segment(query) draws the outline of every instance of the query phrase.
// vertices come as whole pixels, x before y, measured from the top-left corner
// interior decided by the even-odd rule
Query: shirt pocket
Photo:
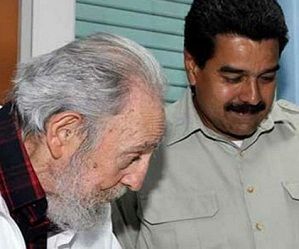
[[[299,182],[289,181],[283,181],[282,185],[284,189],[286,205],[286,215],[282,217],[282,221],[286,220],[289,222],[284,225],[281,227],[286,227],[289,232],[289,234],[294,236],[294,240],[293,240],[296,245],[294,244],[292,248],[298,248],[298,244],[299,224]],[[290,242],[293,239],[289,239]]]
[[[299,201],[299,182],[292,182],[284,181],[286,182],[282,182],[282,184],[284,188],[292,199],[298,201]]]
[[[198,249],[202,248],[201,245],[200,233],[197,221],[200,219],[208,219],[216,215],[219,209],[216,193],[214,191],[198,194],[182,194],[170,195],[166,197],[161,195],[157,192],[149,196],[141,194],[139,196],[140,204],[139,217],[142,222],[141,237],[141,244],[148,245],[139,248],[172,249]]]

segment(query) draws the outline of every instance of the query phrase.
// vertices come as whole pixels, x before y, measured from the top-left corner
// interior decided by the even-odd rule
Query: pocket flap
[[[299,182],[282,182],[283,187],[285,188],[291,197],[292,199],[299,200]]]
[[[209,193],[197,194],[192,194],[170,196],[166,197],[162,196],[157,193],[154,194],[149,197],[146,195],[140,195],[140,202],[142,210],[143,217],[138,217],[145,219],[148,223],[153,224],[169,222],[198,218],[208,217],[212,217],[217,213],[218,209],[218,204],[216,194],[215,192],[207,192]]]

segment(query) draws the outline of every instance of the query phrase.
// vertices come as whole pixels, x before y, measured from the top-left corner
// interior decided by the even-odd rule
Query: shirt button
[[[253,193],[255,190],[256,189],[252,186],[248,186],[247,189],[248,194],[249,193]]]
[[[257,222],[255,225],[256,229],[259,231],[265,230],[264,229],[264,225],[261,223]]]

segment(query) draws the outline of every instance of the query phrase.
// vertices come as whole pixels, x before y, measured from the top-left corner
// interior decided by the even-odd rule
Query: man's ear
[[[78,129],[82,123],[83,120],[81,115],[75,112],[63,112],[52,116],[47,123],[46,128],[46,138],[48,147],[53,158],[57,159],[61,157],[64,153],[68,153],[71,148],[75,146],[78,139],[78,132],[77,134]]]
[[[199,68],[196,63],[192,55],[185,49],[184,52],[184,59],[185,67],[187,75],[190,85],[195,86],[197,82],[197,75]]]

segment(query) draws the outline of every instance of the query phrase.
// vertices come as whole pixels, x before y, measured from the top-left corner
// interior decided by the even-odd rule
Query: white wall
[[[23,62],[32,57],[49,52],[68,43],[74,39],[75,27],[75,0],[20,0],[21,11],[20,12],[20,47],[19,60]]]

